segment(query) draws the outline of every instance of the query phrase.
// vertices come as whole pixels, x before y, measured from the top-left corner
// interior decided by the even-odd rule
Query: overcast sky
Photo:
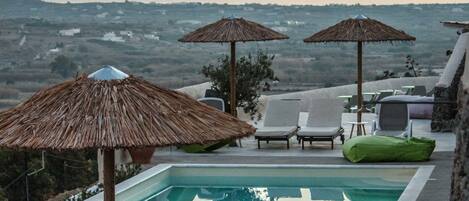
[[[336,4],[358,4],[356,3],[365,4],[405,4],[412,3],[419,4],[442,3],[468,3],[469,0],[131,0],[136,1],[150,3],[148,2],[165,3],[170,3],[191,2],[214,3],[218,3],[222,4],[226,3],[231,4],[237,4],[254,3],[267,4],[294,5],[322,5],[335,3]],[[73,3],[90,2],[123,2],[126,0],[45,0],[43,1],[65,3],[68,1]]]

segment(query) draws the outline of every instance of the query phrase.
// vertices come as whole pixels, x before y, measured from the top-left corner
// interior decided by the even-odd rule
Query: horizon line
[[[117,3],[115,4],[124,3],[136,3],[145,4],[168,5],[200,4],[203,5],[226,5],[233,6],[252,5],[275,6],[338,6],[409,6],[416,5],[414,6],[437,5],[469,5],[469,2],[449,2],[441,3],[437,2],[431,3],[419,3],[405,2],[388,4],[386,3],[335,3],[313,4],[291,3],[287,4],[271,3],[261,3],[246,1],[248,2],[241,3],[213,2],[209,0],[201,1],[185,1],[165,2],[170,0],[165,0],[158,2],[154,0],[139,0],[135,1],[115,0],[77,0],[41,0],[39,1],[47,3],[68,4],[110,4]],[[344,0],[342,1],[348,1]]]

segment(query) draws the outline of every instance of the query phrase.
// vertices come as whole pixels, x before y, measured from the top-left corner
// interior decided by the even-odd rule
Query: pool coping
[[[215,167],[238,168],[248,167],[253,168],[259,167],[260,168],[333,168],[348,168],[359,169],[363,168],[374,169],[388,168],[405,169],[409,168],[412,169],[417,169],[414,175],[397,201],[416,201],[418,198],[426,183],[429,179],[435,167],[434,165],[343,165],[313,164],[287,164],[289,165],[281,164],[203,164],[205,163],[196,164],[166,163],[157,165],[139,174],[116,185],[115,190],[117,195],[118,194],[130,188],[139,183],[165,171],[173,167]],[[99,201],[103,200],[103,194],[102,192],[92,197],[85,200],[87,201]]]

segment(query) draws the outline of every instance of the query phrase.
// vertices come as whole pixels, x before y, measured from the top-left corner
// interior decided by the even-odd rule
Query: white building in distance
[[[79,28],[71,28],[73,29],[60,30],[59,33],[60,36],[75,36],[73,35],[77,34],[81,32],[81,29]]]
[[[105,33],[101,39],[101,40],[105,41],[120,42],[125,42],[125,41],[122,36],[118,36],[113,32],[107,32],[109,33]]]

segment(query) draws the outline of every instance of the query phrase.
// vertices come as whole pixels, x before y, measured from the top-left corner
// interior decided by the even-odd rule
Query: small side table
[[[366,136],[366,132],[365,125],[369,122],[349,122],[347,123],[352,124],[352,126],[349,139],[351,139],[353,135],[353,132],[356,125],[357,127],[357,137],[358,135],[358,128],[361,128],[364,136],[365,134]]]

